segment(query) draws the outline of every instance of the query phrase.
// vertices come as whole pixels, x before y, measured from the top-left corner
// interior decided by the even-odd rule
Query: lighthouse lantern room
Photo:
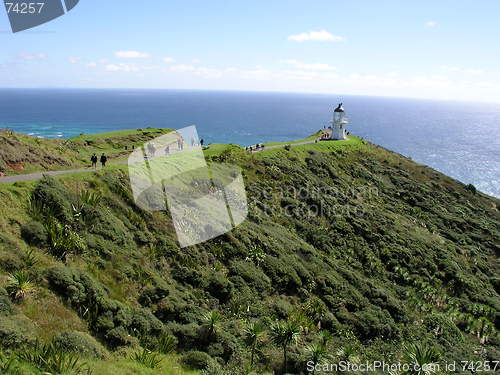
[[[332,130],[330,139],[335,140],[347,140],[346,132],[346,128],[348,121],[343,107],[343,103],[340,103],[334,111],[333,116],[333,121],[331,121],[331,130]]]

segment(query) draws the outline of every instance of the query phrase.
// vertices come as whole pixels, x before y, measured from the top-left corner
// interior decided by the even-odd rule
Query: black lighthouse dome
[[[343,103],[339,103],[337,107],[334,111],[334,112],[339,113],[339,112],[341,113],[345,112],[344,108],[343,107]]]

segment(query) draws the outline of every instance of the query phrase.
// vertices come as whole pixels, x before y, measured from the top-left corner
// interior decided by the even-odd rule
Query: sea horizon
[[[80,88],[0,88],[0,127],[31,135],[52,138],[70,138],[83,133],[90,134],[116,130],[155,127],[178,129],[192,124],[197,125],[200,136],[208,143],[235,143],[243,146],[258,143],[301,139],[328,125],[333,109],[339,102],[343,101],[350,121],[347,131],[435,169],[467,184],[471,183],[486,194],[500,197],[500,157],[497,152],[500,140],[500,103],[470,102],[451,100],[313,93],[225,90]]]

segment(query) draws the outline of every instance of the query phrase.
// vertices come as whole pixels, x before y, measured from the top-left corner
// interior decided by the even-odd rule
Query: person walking
[[[97,169],[97,165],[98,159],[97,155],[95,153],[91,156],[92,168]]]
[[[154,144],[153,143],[149,143],[147,147],[148,147],[149,156],[152,158],[154,157],[156,152],[156,148]]]
[[[107,156],[103,153],[100,159],[100,161],[102,165],[103,169],[106,165],[107,161]]]

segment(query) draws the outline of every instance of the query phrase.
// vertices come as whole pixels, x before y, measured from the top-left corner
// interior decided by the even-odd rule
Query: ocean
[[[303,138],[322,128],[330,121],[333,108],[342,100],[350,122],[347,128],[350,132],[436,169],[467,184],[472,183],[481,191],[500,198],[500,104],[469,103],[395,98],[306,94],[172,90],[120,90],[60,89],[0,89],[0,127],[36,136],[68,138],[84,133],[93,133],[124,129],[151,127],[165,127],[177,129],[193,124],[197,126],[200,137],[207,143],[218,142],[246,145],[272,141],[283,141]]]

